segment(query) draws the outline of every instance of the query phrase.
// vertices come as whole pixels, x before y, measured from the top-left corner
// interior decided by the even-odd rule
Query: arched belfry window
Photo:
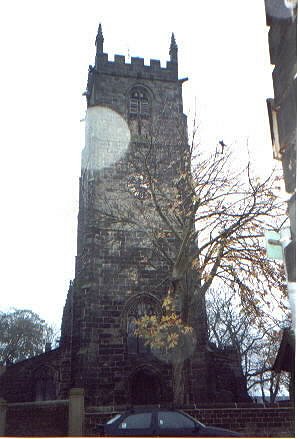
[[[144,88],[140,87],[135,87],[135,88],[131,90],[129,98],[129,112],[130,116],[135,117],[145,117],[149,116],[150,112],[150,101],[149,94]]]
[[[136,325],[136,321],[140,318],[145,315],[160,315],[161,311],[160,302],[154,296],[150,295],[145,295],[141,294],[129,300],[125,307],[124,324],[126,333],[127,341],[127,347],[128,353],[135,354],[151,352],[149,346],[145,346],[143,339],[135,334]]]

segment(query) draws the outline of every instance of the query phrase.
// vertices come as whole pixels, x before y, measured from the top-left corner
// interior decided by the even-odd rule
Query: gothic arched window
[[[145,345],[143,339],[135,334],[136,325],[136,321],[140,318],[145,315],[160,315],[160,308],[159,301],[155,298],[149,295],[139,295],[129,302],[127,306],[125,319],[126,323],[127,348],[128,352],[132,354],[145,353],[150,352],[150,347]]]
[[[147,117],[150,113],[150,103],[149,96],[146,90],[140,87],[137,87],[132,90],[131,89],[129,100],[129,114],[132,116],[136,116]]]
[[[53,371],[50,367],[44,366],[46,367],[41,367],[35,371],[34,375],[35,389],[35,400],[37,401],[52,400],[56,399],[56,388],[54,380],[54,375]]]

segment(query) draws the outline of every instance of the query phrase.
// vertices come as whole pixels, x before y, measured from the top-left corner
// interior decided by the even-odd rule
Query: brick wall
[[[294,437],[295,433],[294,420],[294,407],[289,406],[283,407],[277,405],[266,407],[259,405],[241,405],[237,404],[234,406],[230,405],[214,408],[209,406],[201,407],[186,408],[183,410],[205,424],[230,429],[234,431],[241,432],[242,436],[249,437]],[[86,410],[85,423],[85,436],[91,436],[95,435],[95,425],[106,421],[116,414],[123,411],[124,407],[116,408],[109,410],[106,408],[95,408]]]

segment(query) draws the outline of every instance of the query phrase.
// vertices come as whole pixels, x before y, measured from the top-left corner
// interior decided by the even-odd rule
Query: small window
[[[158,424],[160,428],[170,429],[193,428],[195,427],[195,424],[193,420],[182,414],[177,412],[159,412],[158,415]]]
[[[143,429],[150,428],[151,424],[152,413],[142,413],[138,414],[134,414],[127,417],[121,422],[118,428],[121,429]]]
[[[278,110],[275,106],[274,99],[267,99],[267,106],[268,110],[269,120],[271,135],[273,151],[273,155],[274,159],[279,160],[283,159],[282,158],[282,153],[281,149],[279,136],[278,121]]]

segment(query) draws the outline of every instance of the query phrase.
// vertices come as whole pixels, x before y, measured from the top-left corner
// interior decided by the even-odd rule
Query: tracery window
[[[126,314],[126,324],[127,346],[128,353],[134,354],[145,353],[150,353],[150,347],[145,345],[143,339],[135,334],[136,325],[136,321],[140,318],[145,315],[150,315],[159,314],[160,310],[159,302],[151,297],[149,296],[143,296],[141,295],[136,298],[128,307]]]
[[[149,115],[150,113],[150,103],[148,94],[145,89],[138,87],[140,88],[135,88],[131,91],[129,101],[129,114],[132,116],[138,116],[145,117]]]

